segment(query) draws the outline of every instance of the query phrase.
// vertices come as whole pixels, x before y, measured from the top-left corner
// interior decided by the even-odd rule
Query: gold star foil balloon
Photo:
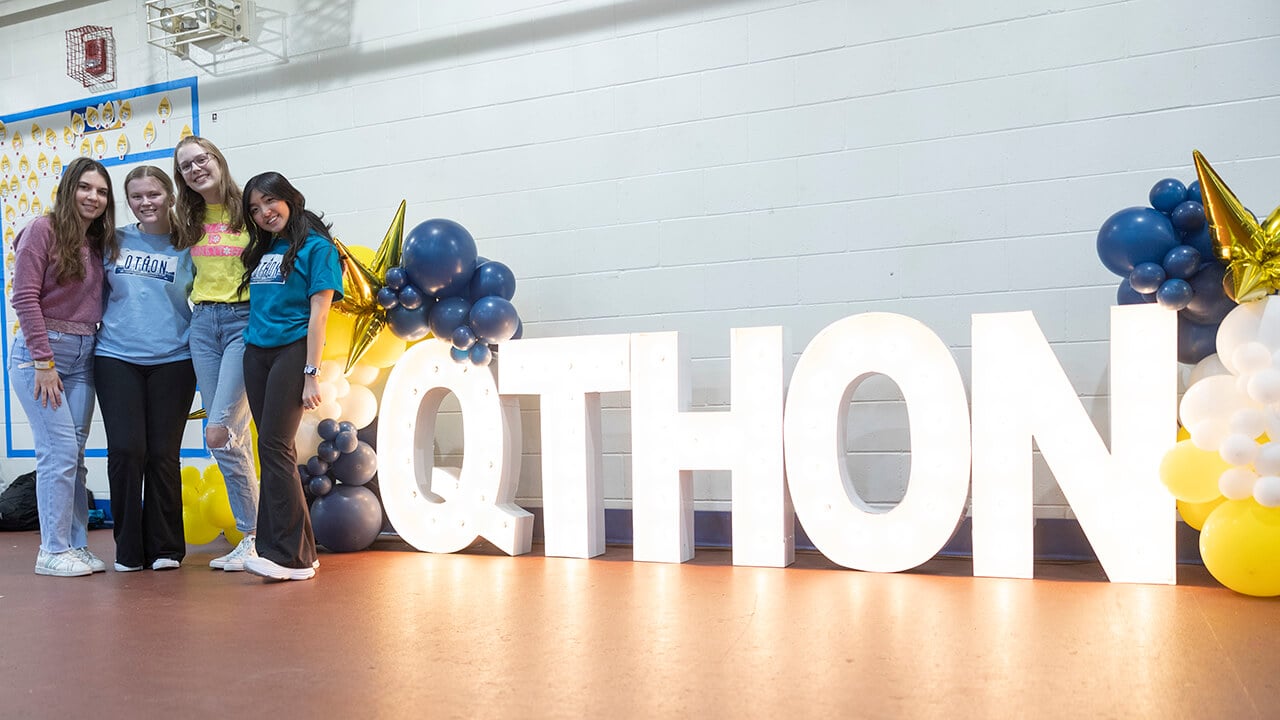
[[[1214,240],[1215,253],[1229,268],[1223,284],[1228,295],[1238,303],[1254,301],[1280,290],[1280,206],[1265,221],[1259,223],[1238,199],[1199,151],[1192,151],[1201,189],[1202,200]]]
[[[343,269],[343,298],[332,305],[335,311],[351,316],[355,319],[345,367],[348,373],[376,341],[381,333],[389,332],[386,310],[376,302],[377,292],[383,287],[387,269],[399,264],[402,247],[406,202],[402,201],[371,263],[362,262],[339,240],[335,239]]]

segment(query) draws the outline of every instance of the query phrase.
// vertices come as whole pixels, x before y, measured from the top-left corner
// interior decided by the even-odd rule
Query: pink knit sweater
[[[90,332],[73,334],[91,334],[103,316],[103,261],[98,254],[90,251],[87,240],[82,247],[81,258],[85,268],[84,280],[63,285],[57,282],[57,268],[51,256],[54,242],[54,233],[51,218],[44,216],[31,222],[19,236],[15,254],[11,302],[15,310],[27,345],[34,360],[47,360],[53,357],[47,334],[50,319],[59,327],[78,326]]]

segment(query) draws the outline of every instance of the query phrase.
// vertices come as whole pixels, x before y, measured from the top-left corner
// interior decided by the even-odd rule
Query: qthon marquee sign
[[[502,344],[501,371],[455,364],[443,343],[421,343],[409,349],[390,374],[382,400],[378,437],[381,490],[388,516],[404,540],[426,552],[457,552],[481,536],[511,555],[530,551],[533,517],[514,503],[521,453],[518,394],[540,397],[545,548],[547,556],[591,558],[605,551],[599,394],[626,390],[631,396],[634,560],[679,563],[693,557],[692,470],[731,471],[733,563],[783,568],[794,561],[794,518],[798,516],[817,549],[843,567],[888,573],[913,568],[939,553],[962,519],[971,490],[975,575],[1031,578],[1033,557],[1032,440],[1036,442],[1112,582],[1175,583],[1175,502],[1157,478],[1160,459],[1173,441],[1176,416],[1176,318],[1156,304],[1111,308],[1111,444],[1102,440],[1030,312],[973,315],[971,408],[956,361],[936,334],[917,321],[897,314],[871,313],[844,318],[822,330],[804,350],[784,395],[783,331],[776,326],[731,331],[731,409],[719,412],[689,412],[688,364],[674,332],[520,340]],[[873,512],[855,493],[843,455],[848,403],[862,381],[876,373],[890,377],[901,390],[910,418],[911,468],[907,493],[889,512]],[[463,416],[464,461],[460,473],[433,466],[435,422],[442,400],[451,392],[459,399]]]

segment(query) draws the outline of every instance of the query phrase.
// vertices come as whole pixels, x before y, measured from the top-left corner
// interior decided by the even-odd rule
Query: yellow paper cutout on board
[[[96,138],[94,144],[94,150],[100,160],[107,152],[107,143],[100,133]]]
[[[100,114],[103,126],[109,126],[113,124],[116,118],[115,107],[113,103],[109,102],[101,107]]]
[[[121,132],[116,142],[116,151],[119,158],[122,159],[128,154],[129,146],[129,142],[127,136]]]
[[[51,170],[56,179],[60,176],[63,168],[63,164],[59,156],[55,155],[51,162]]]
[[[12,168],[11,163],[7,155],[0,157],[0,173],[7,177],[11,172]]]
[[[44,174],[48,174],[49,170],[49,160],[45,153],[41,152],[38,157],[37,162],[38,169]]]
[[[6,204],[5,207],[5,218],[8,223],[13,223],[16,217],[16,211],[12,205]]]
[[[161,99],[157,108],[157,115],[161,118],[162,122],[166,122],[172,111],[172,106],[166,94]]]
[[[148,120],[143,132],[143,137],[145,144],[148,148],[152,145],[156,138],[156,133],[154,124],[152,121]]]
[[[95,128],[101,125],[98,109],[94,107],[87,107],[85,111],[85,121],[88,126]]]
[[[9,187],[9,194],[16,196],[20,189],[20,182],[18,177],[15,175],[10,178]]]
[[[38,144],[41,142],[43,134],[42,129],[38,123],[32,123],[29,137]]]
[[[65,143],[69,146],[73,146],[74,144],[75,135],[70,126],[64,126],[63,139]]]
[[[13,136],[11,141],[11,145],[12,149],[16,152],[20,152],[22,150],[23,144],[22,136],[20,132],[15,132]]]
[[[38,216],[42,214],[43,209],[38,196],[33,198],[31,206],[31,214]]]
[[[35,171],[31,171],[27,179],[28,189],[34,191],[38,188],[39,184],[39,177]]]
[[[4,235],[4,243],[6,247],[11,245],[16,234],[12,227],[6,227]],[[11,269],[15,262],[14,257],[14,253],[10,252],[6,258],[6,266]]]
[[[18,175],[26,175],[32,170],[28,159],[25,155],[20,158],[18,165]]]
[[[51,128],[45,130],[45,144],[51,148],[56,148],[57,142],[57,133]]]
[[[51,206],[56,204],[56,200],[58,192],[58,188],[55,186],[50,194],[50,204]]]
[[[25,193],[19,198],[17,208],[20,215],[25,215],[28,213],[30,205],[27,195]]]
[[[8,133],[7,134],[7,129],[4,123],[0,120],[0,144],[6,141]]]
[[[122,122],[128,122],[132,117],[131,103],[128,99],[121,101],[118,113],[118,119]]]
[[[89,157],[92,153],[92,145],[87,137],[82,140],[82,141],[79,147],[79,155],[83,157]]]
[[[71,121],[71,127],[74,133],[77,137],[83,134],[85,130],[85,118],[79,113],[73,113]]]
[[[179,141],[184,139],[193,135],[193,133],[189,124],[185,124],[181,132],[179,137]]]

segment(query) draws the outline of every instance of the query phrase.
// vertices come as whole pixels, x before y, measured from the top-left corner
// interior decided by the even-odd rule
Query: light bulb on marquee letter
[[[607,335],[601,336],[513,340],[503,344],[499,381],[502,394],[536,394],[540,398],[543,518],[546,556],[589,558],[605,553],[604,500],[601,427],[601,392],[627,391],[630,387],[630,335]]]
[[[786,400],[785,435],[787,477],[797,516],[814,545],[831,560],[843,566],[860,570],[892,572],[910,569],[932,558],[950,539],[963,516],[969,483],[969,415],[962,378],[946,345],[924,325],[908,317],[886,313],[868,313],[841,319],[822,330],[803,352],[794,372]],[[889,512],[875,513],[855,492],[844,457],[848,404],[862,381],[875,374],[885,374],[899,386],[908,409],[910,424],[911,468],[907,491],[901,502]]]
[[[521,455],[519,401],[500,398],[491,368],[460,364],[451,360],[447,343],[425,342],[411,347],[393,367],[383,393],[378,432],[379,475],[383,501],[388,517],[404,541],[423,551],[442,553],[458,552],[481,536],[511,556],[530,552],[534,516],[514,504]],[[441,403],[451,391],[458,399],[463,415],[464,458],[460,476],[455,480],[447,473],[433,469],[435,425]],[[432,487],[443,480],[449,487]]]

